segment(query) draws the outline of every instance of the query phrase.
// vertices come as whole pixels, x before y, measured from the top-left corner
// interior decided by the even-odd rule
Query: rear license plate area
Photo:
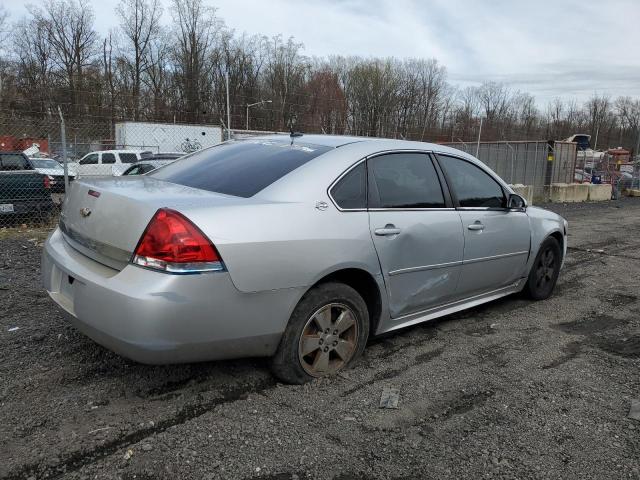
[[[73,293],[75,278],[62,272],[60,282],[60,288],[59,290],[60,294],[70,301],[72,301],[73,297]]]

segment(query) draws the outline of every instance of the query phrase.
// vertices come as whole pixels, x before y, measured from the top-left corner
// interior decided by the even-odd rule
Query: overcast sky
[[[345,55],[436,58],[448,68],[450,82],[465,85],[490,80],[502,81],[517,89],[534,94],[541,105],[555,97],[572,98],[582,101],[594,93],[640,97],[640,0],[313,0],[204,0],[216,8],[228,26],[240,33],[292,36],[305,45],[305,53],[310,56]],[[89,0],[96,13],[96,28],[102,34],[116,24],[114,9],[119,0]],[[26,12],[24,0],[2,0],[15,20]],[[169,9],[165,8],[164,23],[170,23]],[[168,7],[170,0],[161,0]]]

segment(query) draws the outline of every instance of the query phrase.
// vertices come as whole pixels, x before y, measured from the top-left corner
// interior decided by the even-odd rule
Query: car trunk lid
[[[246,202],[246,199],[201,190],[161,181],[145,176],[128,178],[124,177],[116,179],[84,178],[73,183],[64,204],[60,222],[60,227],[68,243],[83,254],[109,267],[120,270],[129,262],[144,230],[155,213],[161,208],[169,208],[182,211],[205,206],[223,206]]]

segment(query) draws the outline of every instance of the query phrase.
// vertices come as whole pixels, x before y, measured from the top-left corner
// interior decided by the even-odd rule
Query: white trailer
[[[222,129],[218,126],[208,125],[174,124],[143,122],[120,122],[115,124],[115,148],[120,149],[151,150],[155,153],[166,152],[183,152],[188,153],[220,143],[222,139]]]

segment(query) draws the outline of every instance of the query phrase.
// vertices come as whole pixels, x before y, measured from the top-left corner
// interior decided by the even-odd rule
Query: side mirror
[[[507,206],[509,210],[518,211],[525,211],[527,206],[526,200],[521,196],[517,194],[510,194],[508,200],[508,204]]]

